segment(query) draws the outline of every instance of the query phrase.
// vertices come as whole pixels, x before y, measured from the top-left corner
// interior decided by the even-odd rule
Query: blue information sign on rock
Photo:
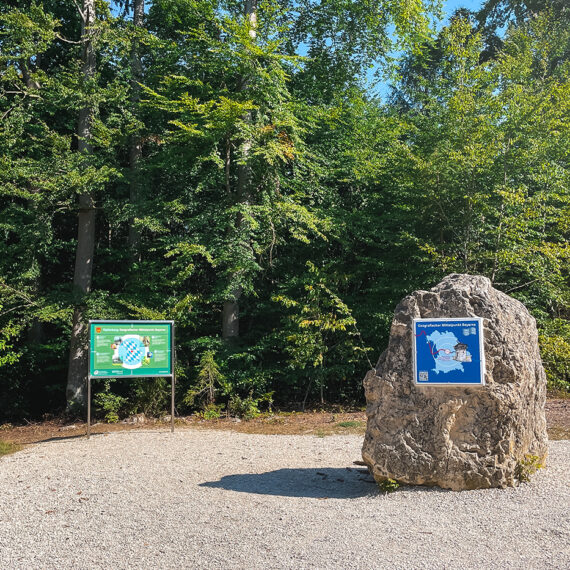
[[[483,318],[439,318],[437,319],[413,319],[413,330],[414,382],[418,385],[485,385],[485,370],[483,336]]]

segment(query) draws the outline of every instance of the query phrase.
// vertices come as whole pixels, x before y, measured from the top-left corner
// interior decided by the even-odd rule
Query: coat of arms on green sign
[[[173,321],[90,321],[89,328],[90,333],[89,352],[89,377],[155,376],[171,376],[173,372]]]

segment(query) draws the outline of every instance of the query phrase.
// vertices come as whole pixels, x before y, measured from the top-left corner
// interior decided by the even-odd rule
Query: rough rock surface
[[[417,291],[405,298],[396,308],[388,348],[380,357],[375,370],[369,372],[364,380],[368,421],[362,455],[377,482],[390,478],[406,484],[433,485],[456,490],[514,486],[528,462],[544,463],[548,451],[545,414],[546,380],[539,353],[536,321],[520,302],[493,288],[489,279],[479,276],[451,274],[430,291]],[[416,386],[413,381],[412,338],[412,319],[417,318],[447,318],[483,317],[486,386]]]

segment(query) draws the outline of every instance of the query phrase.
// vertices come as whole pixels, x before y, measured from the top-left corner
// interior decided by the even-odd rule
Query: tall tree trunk
[[[129,153],[130,181],[130,203],[133,209],[133,215],[129,221],[128,242],[134,260],[141,261],[140,232],[135,225],[135,218],[138,214],[140,195],[140,187],[141,183],[139,163],[142,156],[142,135],[137,131],[131,137]],[[131,55],[131,71],[132,75],[131,98],[132,113],[136,116],[138,111],[141,91],[140,84],[143,75],[137,31],[143,26],[145,0],[134,0],[133,9],[133,22],[135,35]]]
[[[40,89],[41,85],[33,76],[34,67],[39,68],[40,55],[35,56],[37,64],[35,67],[32,62],[32,58],[28,58],[20,62],[20,70],[27,90],[31,91]],[[33,274],[35,274],[32,285],[32,289],[35,296],[39,295],[41,288],[41,279],[42,271],[39,257],[35,248],[29,252],[30,260],[30,267]],[[35,317],[30,324],[27,335],[30,343],[37,345],[43,343],[43,334],[44,330],[43,323]],[[36,199],[30,199],[28,202],[28,209],[36,218],[40,215]],[[40,191],[30,183],[28,191],[32,194],[37,195]]]
[[[42,275],[44,274],[40,257],[35,246],[29,252],[30,266],[31,274],[34,275],[31,285],[31,289],[34,297],[40,296],[42,289]],[[35,316],[30,324],[28,331],[28,341],[32,344],[37,346],[43,342],[44,332],[44,324]],[[28,209],[36,218],[41,216],[36,200],[32,199],[28,201]],[[40,191],[36,188],[31,186],[30,193],[37,195]]]
[[[85,316],[84,296],[91,290],[95,237],[96,210],[93,198],[89,192],[81,193],[78,200],[78,234],[74,272],[73,288],[75,297],[75,308],[73,316],[66,395],[68,411],[85,405],[87,368],[88,364],[87,327]],[[82,40],[83,44],[82,69],[84,80],[89,81],[95,76],[95,53],[91,39],[92,27],[95,22],[95,0],[84,0],[82,12]],[[91,105],[80,110],[78,125],[78,152],[87,158],[93,151],[91,143],[92,135],[92,122],[94,110]]]
[[[227,340],[239,337],[239,302],[242,292],[241,287],[237,287],[232,291],[231,298],[227,299],[223,305],[222,322],[222,337]],[[244,141],[242,148],[242,152],[243,164],[239,164],[237,168],[237,198],[238,202],[243,204],[248,203],[250,199],[251,181],[251,169],[247,162],[251,146],[251,141]],[[250,39],[255,40],[257,33],[257,0],[245,0],[245,15],[248,22]],[[246,77],[241,80],[239,88],[242,91],[246,89],[248,85],[248,78]],[[241,216],[237,215],[236,226],[238,230],[241,223]],[[251,120],[251,113],[248,113],[244,119]]]

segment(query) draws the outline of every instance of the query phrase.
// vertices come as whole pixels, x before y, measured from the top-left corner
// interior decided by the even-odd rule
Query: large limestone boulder
[[[493,288],[489,279],[479,276],[451,274],[430,291],[417,291],[404,299],[396,308],[388,349],[380,356],[375,370],[369,372],[364,381],[367,403],[368,423],[362,452],[363,458],[378,482],[388,479],[415,485],[433,485],[456,490],[514,486],[528,463],[543,463],[547,453],[547,440],[545,414],[546,381],[538,347],[538,338],[535,320],[520,302]],[[412,324],[413,318],[448,318],[483,317],[485,364],[485,386],[435,386],[417,385],[413,383]]]

